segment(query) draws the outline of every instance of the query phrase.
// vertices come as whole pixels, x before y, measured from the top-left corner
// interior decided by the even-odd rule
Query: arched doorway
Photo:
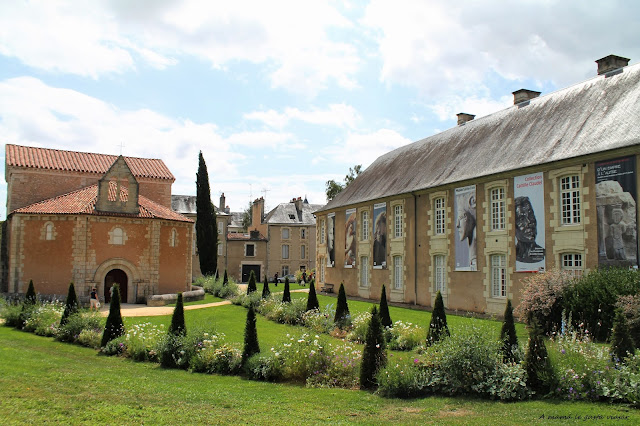
[[[127,297],[128,279],[127,275],[123,270],[119,269],[112,269],[106,274],[104,282],[104,294],[105,302],[109,304],[111,297],[111,288],[114,283],[118,283],[120,291],[120,297],[121,303],[127,303]]]

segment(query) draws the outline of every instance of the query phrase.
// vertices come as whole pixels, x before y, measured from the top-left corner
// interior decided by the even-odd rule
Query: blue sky
[[[265,196],[268,209],[299,195],[318,205],[325,203],[324,186],[328,179],[342,180],[350,167],[359,163],[366,167],[381,154],[457,125],[455,113],[464,112],[481,117],[512,105],[512,91],[524,88],[547,93],[596,76],[595,60],[610,54],[625,56],[636,64],[640,57],[640,1],[427,1],[170,1],[166,0],[110,1],[30,1],[8,0],[0,3],[0,140],[6,143],[112,154],[125,155],[163,159],[176,177],[173,194],[194,194],[198,151],[202,151],[208,166],[213,201],[223,192],[232,211],[243,211],[250,199]],[[6,198],[6,181],[0,188],[0,197]]]

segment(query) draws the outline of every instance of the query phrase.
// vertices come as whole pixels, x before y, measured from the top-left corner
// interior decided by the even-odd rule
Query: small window
[[[401,205],[396,205],[394,208],[394,236],[395,238],[399,238],[403,237],[403,206]]]
[[[445,207],[445,201],[444,197],[439,197],[434,200],[434,212],[435,210],[434,221],[435,221],[434,226],[435,235],[441,235],[445,234],[445,216],[446,212]]]
[[[576,253],[568,253],[562,255],[562,270],[569,272],[572,275],[576,277],[581,277],[583,273],[583,269],[582,254]]]
[[[288,215],[290,220],[295,220],[295,216],[294,214],[290,214]]]
[[[306,247],[305,245],[301,245],[300,251],[301,255],[301,259],[305,259],[306,257]]]
[[[362,238],[362,240],[369,240],[369,212],[370,211],[366,210],[361,213]]]
[[[220,243],[218,243],[217,248],[217,252],[218,256],[222,256],[223,254],[223,245]]]
[[[562,225],[572,225],[581,223],[580,204],[581,204],[580,195],[580,180],[578,175],[571,175],[573,176],[568,176],[561,179],[560,187],[561,197],[562,219]]]
[[[369,278],[368,271],[369,257],[367,256],[362,256],[361,258],[360,269],[360,285],[365,288],[369,287]]]
[[[253,244],[246,244],[245,247],[245,256],[248,257],[254,257],[255,255],[255,245]]]
[[[398,290],[403,288],[403,267],[402,256],[393,256],[394,268],[394,289]]]
[[[290,232],[289,228],[282,228],[282,239],[289,239],[290,237]]]
[[[217,222],[217,230],[218,234],[222,234],[223,232],[223,222],[219,221],[221,222]]]
[[[51,223],[47,223],[45,226],[45,240],[54,240],[54,225]]]
[[[287,244],[283,245],[282,246],[282,259],[288,259],[289,257],[289,245],[285,245]]]
[[[289,266],[287,265],[283,265],[281,271],[282,275],[281,276],[283,277],[289,274]]]
[[[491,228],[493,231],[505,229],[505,192],[504,188],[496,188],[491,190]]]
[[[301,228],[300,233],[301,239],[306,239],[307,235],[306,232],[306,228]]]
[[[325,244],[326,240],[326,235],[325,231],[326,221],[324,218],[321,222],[320,237],[320,242],[321,244]]]
[[[446,288],[446,261],[444,255],[435,255],[434,258],[434,272],[435,292],[439,291],[444,295]]]
[[[506,267],[506,255],[492,255],[490,259],[491,263],[491,273],[492,293],[492,297],[506,297],[506,286],[507,282]]]
[[[323,256],[319,258],[320,262],[320,273],[319,280],[320,282],[324,282],[325,280],[325,266],[326,260]]]
[[[122,228],[117,227],[113,229],[112,234],[112,244],[117,245],[123,245],[124,243],[124,232]]]
[[[176,247],[178,239],[177,238],[177,231],[174,227],[171,231],[170,240],[169,242],[171,247]]]

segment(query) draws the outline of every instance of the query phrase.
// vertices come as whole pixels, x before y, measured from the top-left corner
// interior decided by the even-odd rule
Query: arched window
[[[170,242],[169,240],[171,248],[172,247],[176,247],[178,244],[177,231],[174,227],[171,231]]]
[[[54,225],[51,223],[47,223],[45,226],[45,240],[54,240]]]
[[[117,227],[113,229],[112,234],[112,244],[117,245],[123,245],[124,243],[124,232],[122,228]]]

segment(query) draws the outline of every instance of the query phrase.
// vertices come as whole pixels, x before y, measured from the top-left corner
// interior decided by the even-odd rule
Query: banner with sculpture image
[[[373,256],[373,269],[381,269],[386,267],[386,252],[387,230],[387,226],[386,203],[379,203],[374,204],[373,217],[373,233],[374,237]]]
[[[601,162],[595,163],[596,181],[596,200],[598,235],[598,253],[599,265],[616,266],[638,266],[638,261],[636,191],[636,172],[635,157],[625,157]]]
[[[545,222],[544,195],[544,185],[543,172],[514,177],[514,199],[515,225],[516,265],[516,272],[541,272],[545,270]]]
[[[327,245],[327,249],[329,253],[327,265],[329,267],[335,267],[335,213],[329,213],[327,217],[328,219]]]
[[[456,212],[455,259],[456,264],[455,271],[477,271],[476,240],[476,185],[467,186],[455,189],[454,208]]]
[[[345,268],[351,268],[355,267],[356,263],[356,231],[357,227],[356,214],[356,209],[346,209],[345,226]]]

